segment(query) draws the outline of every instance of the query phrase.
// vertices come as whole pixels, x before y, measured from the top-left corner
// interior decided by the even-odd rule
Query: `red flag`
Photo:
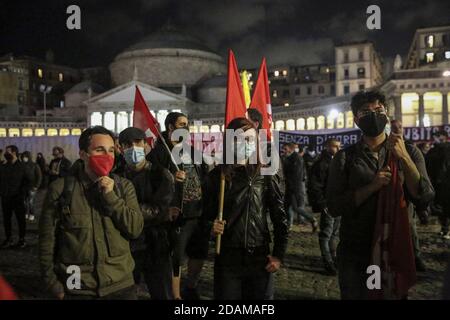
[[[238,71],[237,66],[233,52],[229,49],[228,70],[227,92],[226,99],[225,122],[225,128],[233,119],[241,117],[246,117],[246,107],[240,76]]]
[[[262,115],[263,123],[261,124],[263,129],[267,129],[267,136],[270,141],[271,135],[270,131],[272,122],[272,115],[270,95],[267,68],[266,64],[266,60],[267,59],[263,58],[258,74],[258,78],[255,87],[252,99],[249,107],[259,110]]]
[[[2,276],[0,276],[0,300],[17,300],[18,298],[11,286],[10,286]]]
[[[157,121],[151,113],[137,85],[136,88],[135,99],[134,103],[133,126],[140,129],[144,131],[147,138],[149,145],[153,147],[156,140],[159,135],[159,125]]]
[[[370,296],[373,299],[401,299],[407,296],[409,289],[416,283],[416,274],[415,261],[409,221],[407,204],[404,195],[403,187],[398,172],[398,161],[391,156],[388,163],[392,173],[391,183],[382,189],[379,195],[377,217],[373,245],[372,259],[372,264],[380,267],[381,271],[381,290],[370,290]]]

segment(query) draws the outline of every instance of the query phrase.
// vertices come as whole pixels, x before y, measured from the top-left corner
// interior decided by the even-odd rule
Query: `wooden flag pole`
[[[225,176],[223,172],[221,173],[220,184],[219,201],[218,216],[218,220],[221,221],[223,220],[223,209],[224,203],[225,183]],[[218,234],[216,240],[216,254],[220,256],[221,246],[221,236],[222,235]]]

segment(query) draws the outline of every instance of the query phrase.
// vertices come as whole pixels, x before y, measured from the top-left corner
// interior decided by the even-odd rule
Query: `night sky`
[[[388,65],[397,53],[406,56],[416,27],[450,25],[450,0],[419,1],[405,0],[374,1],[268,0],[223,1],[203,0],[192,1],[146,0],[90,0],[72,1],[58,0],[42,1],[1,0],[0,5],[0,54],[12,53],[44,57],[47,49],[53,49],[57,63],[78,67],[107,66],[119,52],[149,34],[159,29],[169,21],[174,26],[204,40],[207,45],[224,56],[228,48],[232,48],[237,56],[239,67],[258,67],[262,55],[266,56],[270,65],[289,63],[306,64],[326,62],[333,63],[334,57],[333,44],[344,41],[373,40]],[[69,31],[66,27],[66,7],[71,4],[78,4],[81,8],[81,30]],[[372,3],[381,7],[381,30],[367,30],[366,25],[366,7]]]

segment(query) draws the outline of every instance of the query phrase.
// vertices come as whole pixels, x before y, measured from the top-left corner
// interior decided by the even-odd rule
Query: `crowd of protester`
[[[17,146],[11,145],[0,151],[0,192],[6,240],[1,243],[1,249],[20,249],[26,246],[26,223],[39,221],[39,257],[41,273],[46,290],[54,297],[61,299],[137,299],[136,285],[144,281],[152,300],[199,300],[198,284],[212,239],[221,236],[221,250],[214,260],[214,298],[219,299],[274,299],[274,273],[280,269],[285,257],[289,234],[294,224],[309,224],[313,233],[317,232],[324,270],[330,276],[338,276],[342,299],[365,299],[369,298],[366,269],[372,260],[373,238],[377,217],[380,190],[391,183],[394,173],[389,164],[394,160],[398,162],[398,173],[404,192],[416,270],[424,273],[427,269],[421,257],[415,217],[423,224],[428,224],[430,215],[438,215],[441,226],[440,236],[450,240],[450,145],[447,131],[436,132],[434,143],[424,142],[416,146],[404,140],[401,122],[389,120],[383,94],[374,91],[356,93],[351,104],[355,122],[363,133],[361,141],[344,149],[338,140],[331,138],[327,140],[321,153],[317,155],[312,146],[304,146],[288,143],[282,147],[280,168],[272,175],[261,175],[263,164],[258,160],[255,165],[248,160],[257,151],[262,119],[258,111],[249,108],[248,118],[236,118],[228,124],[227,129],[240,130],[244,143],[242,150],[244,157],[233,164],[210,165],[194,162],[195,147],[184,148],[192,152],[180,153],[182,164],[174,163],[171,153],[175,147],[186,146],[187,141],[174,138],[174,131],[184,130],[188,135],[188,117],[182,113],[170,112],[165,121],[166,128],[154,145],[148,144],[146,134],[138,128],[127,128],[117,136],[101,126],[86,129],[79,138],[80,158],[72,164],[61,147],[53,147],[53,160],[47,165],[43,154],[39,152],[33,160],[30,151],[19,152]],[[72,265],[80,266],[82,287],[69,287],[67,268]],[[35,201],[38,189],[46,193],[41,215],[36,218]],[[13,215],[17,218],[18,241],[14,243],[11,225]],[[216,219],[220,201],[223,201],[223,219]],[[181,283],[181,267],[187,265],[185,284]],[[222,182],[224,190],[222,200],[220,194]]]

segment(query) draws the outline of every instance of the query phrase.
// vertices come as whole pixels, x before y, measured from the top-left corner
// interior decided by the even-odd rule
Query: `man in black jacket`
[[[330,138],[325,143],[325,148],[317,160],[313,165],[311,169],[311,173],[308,188],[309,197],[313,211],[321,213],[320,222],[319,243],[323,261],[326,272],[330,275],[337,275],[336,262],[336,249],[338,234],[340,223],[340,217],[334,218],[329,214],[326,199],[326,189],[328,178],[329,168],[331,161],[334,156],[340,149],[340,143],[337,139]]]
[[[295,152],[296,145],[293,143],[288,143],[283,147],[285,156],[283,164],[284,175],[286,183],[286,195],[285,199],[289,217],[289,227],[292,226],[295,214],[297,214],[299,218],[303,217],[312,224],[313,233],[317,231],[318,225],[317,220],[305,210],[305,182],[304,184],[305,176],[305,168],[303,160],[297,152]]]
[[[5,155],[6,163],[0,166],[0,193],[2,200],[2,208],[4,219],[3,218],[6,239],[1,246],[3,248],[8,248],[14,246],[12,239],[12,215],[15,214],[19,229],[19,240],[16,245],[18,247],[23,249],[26,245],[25,238],[26,232],[25,203],[25,199],[27,192],[27,187],[32,179],[31,175],[24,164],[18,160],[18,148],[14,145],[6,146]]]
[[[145,135],[141,129],[131,127],[122,131],[119,136],[119,141],[126,164],[123,174],[126,178],[132,181],[135,187],[137,197],[144,219],[144,231],[140,238],[131,243],[133,257],[136,264],[134,275],[136,284],[140,283],[141,273],[143,273],[147,287],[152,299],[159,300],[169,300],[173,298],[172,289],[172,275],[171,252],[169,244],[170,221],[169,208],[174,192],[174,179],[171,173],[166,169],[147,161],[145,157],[149,150]]]
[[[21,159],[28,171],[32,179],[27,187],[27,194],[25,204],[26,202],[26,219],[31,222],[35,222],[35,201],[37,192],[42,182],[42,175],[41,170],[37,164],[32,161],[31,154],[29,151],[24,151],[21,156]]]
[[[442,207],[443,202],[448,198],[448,190],[444,187],[446,172],[450,169],[445,166],[445,161],[443,161],[450,149],[450,144],[448,141],[448,133],[444,130],[436,132],[433,136],[435,140],[433,147],[426,155],[426,164],[428,173],[436,192],[436,196],[433,204],[431,207],[432,211],[438,214],[441,225],[441,230],[440,235],[445,239],[450,239],[450,213]]]
[[[173,228],[172,238],[174,249],[173,257],[174,271],[174,278],[173,283],[175,300],[181,298],[180,285],[180,268],[188,258],[188,273],[187,282],[183,294],[183,299],[198,299],[197,286],[204,262],[208,254],[208,248],[209,234],[205,234],[204,230],[200,227],[199,220],[202,214],[203,188],[204,179],[208,171],[207,165],[203,164],[201,153],[197,155],[194,148],[187,145],[185,140],[175,138],[175,134],[189,138],[188,119],[183,113],[172,112],[167,115],[165,122],[166,131],[162,133],[166,146],[159,138],[154,149],[149,153],[148,158],[152,164],[156,164],[168,169],[175,176],[175,192],[169,210],[170,217],[174,217],[176,227]],[[176,165],[170,153],[177,153],[180,163]],[[186,153],[182,150],[191,150]]]
[[[71,170],[71,162],[64,156],[64,152],[63,148],[59,147],[54,147],[52,152],[54,159],[50,162],[49,167],[49,183],[51,183],[57,179],[61,177],[63,177],[67,176],[71,173],[70,168]]]

